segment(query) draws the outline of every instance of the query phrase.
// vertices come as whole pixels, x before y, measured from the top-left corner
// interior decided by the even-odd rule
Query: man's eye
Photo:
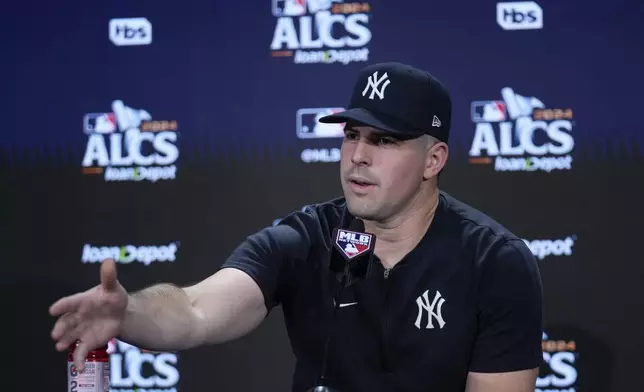
[[[384,137],[386,138],[380,138],[379,143],[383,145],[389,145],[396,144],[396,142],[394,139],[388,138]]]
[[[346,132],[345,134],[345,138],[349,140],[354,140],[358,138],[358,135],[355,133],[350,132]]]

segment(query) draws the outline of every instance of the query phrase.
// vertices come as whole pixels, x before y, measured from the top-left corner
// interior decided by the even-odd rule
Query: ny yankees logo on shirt
[[[442,313],[442,307],[446,300],[442,296],[438,289],[431,303],[428,296],[429,290],[426,290],[421,296],[417,297],[416,302],[418,306],[418,314],[415,323],[416,328],[421,329],[421,323],[424,313],[427,312],[427,323],[425,327],[427,329],[434,329],[433,319],[435,319],[440,329],[442,329],[446,323],[443,318]]]

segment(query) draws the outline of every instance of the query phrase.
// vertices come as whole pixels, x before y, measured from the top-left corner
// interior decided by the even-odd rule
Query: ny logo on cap
[[[374,95],[378,95],[379,99],[384,99],[384,94],[386,87],[392,82],[388,79],[388,75],[386,72],[378,79],[378,71],[376,71],[372,74],[368,78],[367,84],[362,92],[362,95],[365,96],[371,87],[371,92],[368,98],[372,100],[374,99]]]

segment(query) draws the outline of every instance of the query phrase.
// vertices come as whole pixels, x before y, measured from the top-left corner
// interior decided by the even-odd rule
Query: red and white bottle
[[[68,392],[109,392],[110,368],[109,355],[107,351],[107,345],[89,352],[85,361],[85,370],[81,373],[77,370],[73,363],[73,354],[79,342],[77,340],[70,348],[68,354]]]

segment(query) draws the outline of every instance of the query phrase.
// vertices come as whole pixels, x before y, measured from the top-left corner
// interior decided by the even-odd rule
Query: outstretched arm
[[[235,339],[248,333],[259,325],[267,313],[262,293],[254,280],[240,270],[227,268],[219,271],[206,279],[192,286],[181,288],[171,284],[159,284],[129,295],[124,321],[119,336],[123,341],[152,350],[163,351],[175,351],[191,348],[209,343],[219,343]]]

